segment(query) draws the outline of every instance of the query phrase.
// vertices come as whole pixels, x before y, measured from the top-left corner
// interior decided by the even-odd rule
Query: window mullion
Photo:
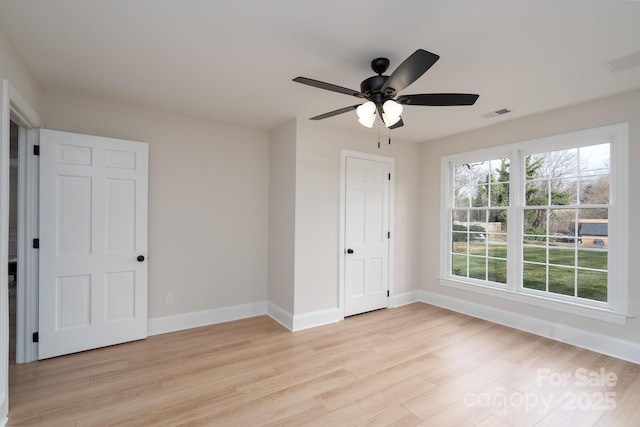
[[[523,174],[524,163],[522,159],[522,152],[515,150],[510,153],[510,180],[509,193],[510,201],[508,209],[508,221],[509,227],[507,235],[507,240],[508,278],[507,283],[508,289],[515,292],[520,291],[522,280],[522,245],[517,243],[522,241],[523,229],[522,216],[523,218],[523,206],[524,198],[523,194],[524,186]]]

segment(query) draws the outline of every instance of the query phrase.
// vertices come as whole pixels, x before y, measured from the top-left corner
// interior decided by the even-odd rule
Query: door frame
[[[339,312],[344,320],[345,314],[345,260],[346,248],[345,244],[346,232],[346,163],[348,157],[371,161],[381,162],[387,164],[391,175],[391,179],[389,185],[389,230],[392,236],[389,240],[388,257],[388,278],[389,302],[388,307],[392,306],[391,302],[393,297],[393,277],[394,229],[394,215],[395,159],[391,157],[343,149],[340,150],[340,210],[339,243],[339,275],[338,306]]]
[[[42,120],[9,82],[5,80],[8,89],[9,103],[9,120],[14,122],[19,126],[18,145],[19,151],[17,209],[17,254],[18,258],[17,271],[16,328],[16,352],[15,357],[16,363],[24,363],[38,360],[38,346],[31,338],[32,333],[38,329],[38,265],[37,252],[29,243],[38,234],[38,158],[32,154],[34,145],[38,145],[38,130],[42,125]]]
[[[39,127],[25,126],[19,123],[19,141],[18,192],[17,196],[18,210],[18,217],[17,246],[18,252],[16,318],[16,363],[25,363],[38,360],[38,344],[33,342],[32,333],[38,330],[38,303],[39,283],[38,250],[33,248],[32,240],[39,236],[39,158],[34,153],[34,146],[39,145]]]
[[[8,311],[8,273],[7,269],[8,243],[8,221],[3,221],[8,218],[9,206],[9,156],[10,120],[25,128],[39,128],[43,122],[38,115],[7,80],[3,79],[0,88],[0,212],[0,218],[2,222],[0,230],[0,311],[4,314],[0,320],[0,368],[3,373],[0,377],[0,423],[5,422],[8,411],[8,353],[9,326]]]

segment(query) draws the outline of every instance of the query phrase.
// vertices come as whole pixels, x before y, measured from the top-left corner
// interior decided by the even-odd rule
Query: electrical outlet
[[[174,303],[174,297],[173,293],[169,292],[166,292],[165,295],[165,305],[170,305]]]

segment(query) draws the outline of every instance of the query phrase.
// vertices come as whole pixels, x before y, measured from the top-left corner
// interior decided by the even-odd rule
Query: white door
[[[143,143],[46,130],[40,130],[40,206],[39,355],[41,359],[144,338],[147,334],[147,223],[148,145]]]
[[[389,163],[346,156],[345,179],[345,260],[344,264],[345,280],[345,316],[371,311],[388,306],[389,273],[389,247],[390,167]]]

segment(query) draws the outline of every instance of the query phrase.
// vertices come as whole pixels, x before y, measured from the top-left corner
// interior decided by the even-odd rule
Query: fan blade
[[[310,120],[319,120],[327,118],[341,114],[351,111],[355,110],[360,104],[352,106],[346,107],[336,110],[329,112],[310,118]]]
[[[400,118],[400,120],[393,125],[388,128],[390,129],[395,129],[404,126],[404,124],[402,118]]]
[[[452,106],[473,105],[480,95],[474,94],[450,93],[434,93],[432,94],[425,94],[405,95],[399,96],[396,100],[398,103],[407,105],[428,106]]]
[[[401,91],[407,87],[419,78],[423,74],[439,59],[439,55],[420,49],[418,49],[396,68],[394,72],[390,75],[381,89],[381,92],[386,95],[392,95]]]
[[[322,89],[345,94],[350,95],[361,98],[365,98],[364,94],[360,92],[347,88],[316,80],[304,77],[295,77],[293,81]]]

